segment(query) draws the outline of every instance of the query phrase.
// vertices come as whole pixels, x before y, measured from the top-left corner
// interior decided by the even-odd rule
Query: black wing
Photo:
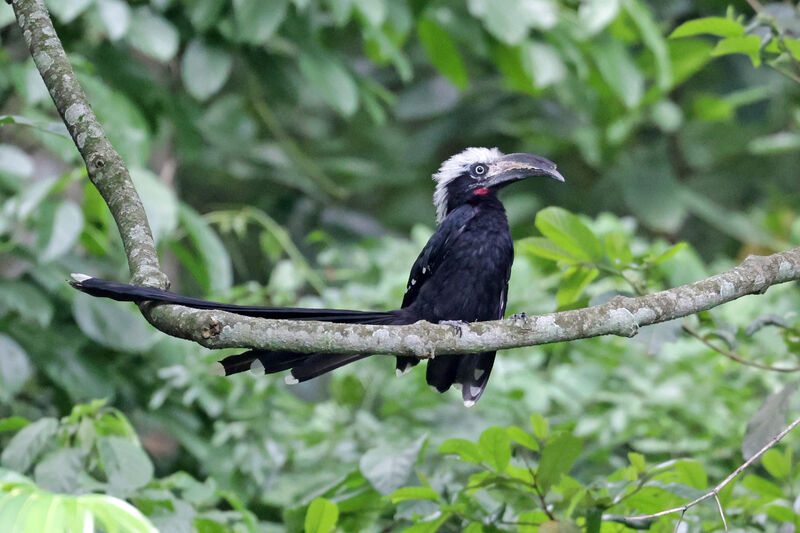
[[[433,274],[438,266],[443,262],[446,252],[449,248],[448,244],[458,237],[468,222],[473,218],[475,211],[471,205],[464,205],[451,212],[439,226],[434,234],[429,240],[412,266],[406,290],[402,304],[402,308],[408,307],[415,301],[421,288]]]
[[[442,264],[450,243],[459,236],[468,222],[473,218],[475,211],[471,205],[464,205],[451,212],[439,226],[434,234],[426,244],[412,267],[401,307],[405,308],[411,305],[417,298],[421,288],[432,276],[438,266]],[[396,371],[399,376],[420,362],[418,358],[399,356],[396,361]]]

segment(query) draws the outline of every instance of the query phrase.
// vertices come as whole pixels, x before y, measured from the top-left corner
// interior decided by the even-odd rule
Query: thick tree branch
[[[641,326],[667,321],[709,309],[748,294],[762,293],[772,285],[800,279],[800,247],[766,257],[751,256],[736,268],[708,279],[657,293],[634,298],[618,297],[600,306],[538,316],[469,324],[460,328],[460,336],[453,327],[422,322],[406,326],[355,325],[256,319],[217,311],[203,311],[168,305],[141,305],[142,311],[154,326],[167,334],[195,341],[210,348],[242,347],[305,352],[321,351],[333,353],[377,353],[429,357],[439,354],[470,353],[564,341],[604,335],[634,336]],[[162,287],[167,284],[166,276],[159,270],[158,260],[144,210],[122,160],[106,138],[79,85],[41,0],[14,0],[12,4],[26,41],[54,101],[86,163],[90,178],[106,200],[120,229],[134,283]]]

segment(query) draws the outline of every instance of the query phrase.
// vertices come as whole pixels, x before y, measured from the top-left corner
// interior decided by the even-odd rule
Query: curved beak
[[[513,153],[504,156],[489,166],[485,179],[488,181],[487,185],[492,186],[504,185],[532,176],[548,176],[558,181],[563,182],[565,181],[564,177],[557,171],[555,163],[545,158],[533,154],[523,153]]]

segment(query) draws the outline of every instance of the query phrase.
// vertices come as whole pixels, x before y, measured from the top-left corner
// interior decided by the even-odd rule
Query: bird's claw
[[[519,312],[521,313],[516,313],[508,317],[511,321],[515,322],[518,326],[521,322],[524,322],[527,318],[527,316],[525,312]]]
[[[459,337],[463,335],[462,327],[467,324],[463,321],[455,320],[447,320],[438,322],[438,324],[443,325],[450,326]]]

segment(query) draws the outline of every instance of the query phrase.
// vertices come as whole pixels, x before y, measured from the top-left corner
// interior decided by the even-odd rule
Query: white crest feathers
[[[496,148],[470,147],[444,161],[438,171],[432,177],[436,183],[436,187],[433,198],[433,202],[436,208],[437,220],[438,224],[445,218],[447,207],[448,198],[447,185],[452,181],[465,173],[473,163],[478,163],[491,164],[504,155]]]

